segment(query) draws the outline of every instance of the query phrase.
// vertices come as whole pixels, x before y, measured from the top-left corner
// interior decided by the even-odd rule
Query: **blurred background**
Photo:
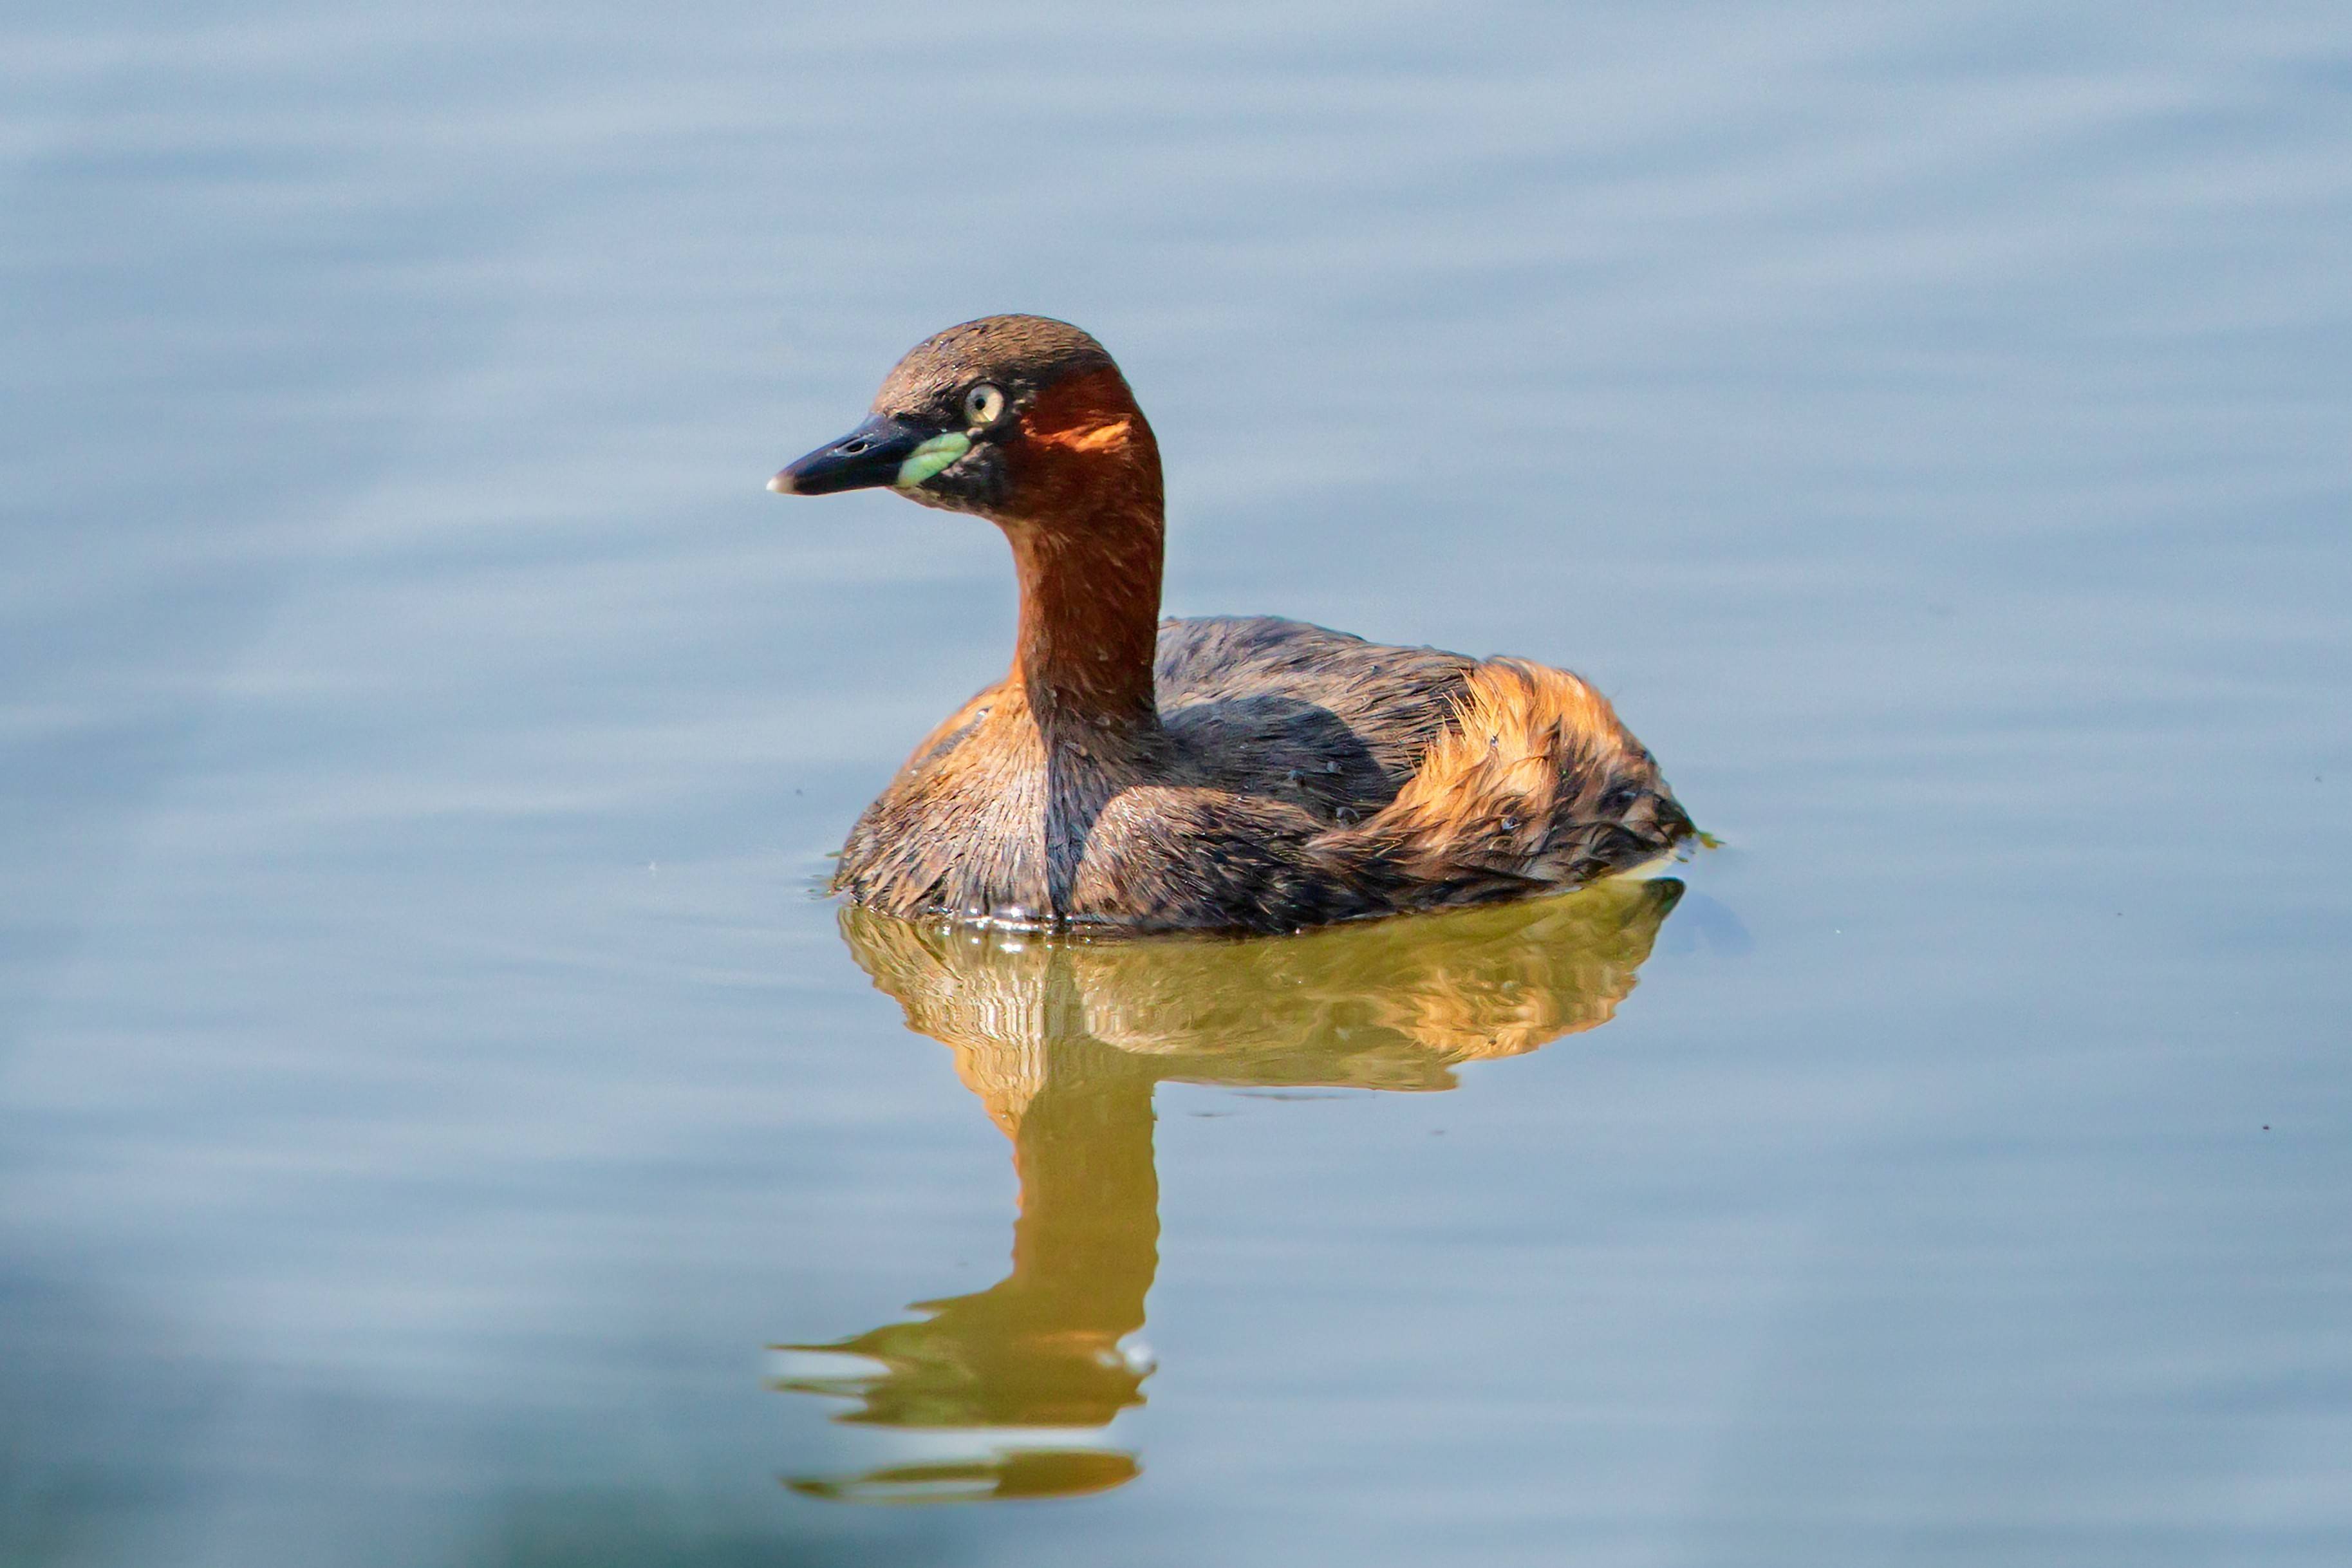
[[[2337,1564],[2351,1555],[2352,841],[2352,19],[2339,5],[308,5],[27,3],[0,34],[0,1563],[34,1564],[1145,1563]],[[994,531],[877,494],[789,504],[761,489],[776,466],[851,426],[896,356],[940,325],[1013,309],[1074,320],[1121,358],[1168,458],[1172,613],[1282,612],[1373,637],[1568,664],[1607,689],[1722,847],[1651,900],[1546,928],[1549,966],[1492,963],[1520,928],[1363,942],[1193,977],[848,940],[814,889],[849,822],[916,738],[1005,663],[1013,587]],[[973,985],[1084,1004],[1085,1026],[980,1040],[937,1000]]]

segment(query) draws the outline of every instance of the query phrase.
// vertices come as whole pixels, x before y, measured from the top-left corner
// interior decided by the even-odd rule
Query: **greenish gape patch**
[[[911,488],[920,484],[950,466],[967,452],[972,445],[970,437],[958,431],[935,436],[924,441],[903,460],[893,482],[896,488]]]

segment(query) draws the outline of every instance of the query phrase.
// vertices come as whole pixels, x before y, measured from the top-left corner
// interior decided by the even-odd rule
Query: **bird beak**
[[[821,495],[864,488],[890,487],[912,489],[946,468],[970,449],[971,438],[961,432],[941,432],[908,424],[886,416],[877,414],[846,436],[793,462],[769,480],[768,489],[779,494]]]

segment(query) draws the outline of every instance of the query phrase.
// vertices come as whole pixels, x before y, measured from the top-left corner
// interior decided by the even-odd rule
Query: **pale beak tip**
[[[788,472],[779,472],[767,481],[766,489],[774,493],[787,495],[794,493],[795,486]]]

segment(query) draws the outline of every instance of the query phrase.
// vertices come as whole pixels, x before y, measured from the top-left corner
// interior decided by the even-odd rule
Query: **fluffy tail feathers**
[[[1665,854],[1694,831],[1690,819],[1670,793],[1653,757],[1624,727],[1605,698],[1573,674],[1516,658],[1495,658],[1476,666],[1456,707],[1455,722],[1434,742],[1392,803],[1347,834],[1354,849],[1381,861],[1406,884],[1418,883],[1448,903],[1523,894],[1540,885],[1572,887],[1631,868]]]

